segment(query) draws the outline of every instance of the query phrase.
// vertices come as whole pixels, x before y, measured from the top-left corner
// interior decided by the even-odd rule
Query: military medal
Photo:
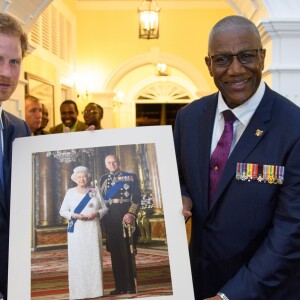
[[[252,163],[237,163],[236,170],[236,178],[237,180],[248,181],[256,181],[260,183],[265,182],[263,183],[276,184],[283,184],[284,178],[284,166],[270,165],[260,165]]]
[[[134,177],[130,175],[131,176],[127,175],[128,176],[125,175],[123,176],[118,176],[118,181],[126,181],[129,182],[127,181],[132,182],[134,181]]]
[[[258,164],[253,164],[252,179],[255,180],[257,179],[258,175]]]
[[[284,178],[284,166],[278,166],[278,184],[283,184]]]
[[[263,180],[263,175],[262,177],[263,171],[263,170],[262,166],[258,166],[258,175],[257,180],[260,184]]]
[[[241,179],[241,163],[237,163],[236,172],[236,179],[239,180]]]
[[[246,169],[247,167],[247,173],[246,178],[247,176],[248,181],[251,181],[252,177],[252,168],[253,164],[249,163],[248,162]]]
[[[278,167],[276,164],[274,171],[274,184],[277,184],[278,182]]]
[[[272,165],[268,165],[268,183],[273,184],[274,182],[274,166]]]
[[[263,180],[265,184],[268,180],[268,165],[263,165]]]
[[[242,165],[242,175],[241,180],[244,181],[247,179],[246,171],[247,169],[247,165],[248,164],[244,163]]]

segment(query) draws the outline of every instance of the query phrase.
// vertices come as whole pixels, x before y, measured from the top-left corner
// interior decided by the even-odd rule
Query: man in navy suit
[[[0,294],[5,300],[7,296],[8,255],[9,237],[10,196],[11,178],[12,148],[12,144],[15,138],[30,135],[30,130],[26,123],[22,120],[3,110],[1,106],[3,101],[8,100],[16,88],[18,84],[22,60],[28,48],[27,37],[20,24],[13,18],[7,15],[0,13],[0,126],[0,136],[2,143],[3,154],[4,184],[0,184]]]
[[[258,30],[252,22],[240,16],[229,16],[218,22],[213,28],[209,36],[208,55],[205,60],[210,74],[213,78],[219,92],[195,101],[180,110],[177,115],[175,129],[175,144],[183,202],[183,213],[185,217],[192,217],[192,230],[190,244],[190,253],[195,299],[256,300],[270,299],[274,300],[293,300],[300,299],[300,108],[268,87],[262,80],[262,73],[266,52],[262,45]],[[224,127],[223,110],[231,110],[236,118],[233,124],[233,139],[228,159],[213,197],[210,200],[210,157],[216,146]]]

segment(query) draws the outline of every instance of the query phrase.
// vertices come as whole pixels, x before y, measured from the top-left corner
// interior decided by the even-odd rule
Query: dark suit
[[[58,126],[51,127],[49,132],[52,134],[57,133],[63,133],[63,125],[62,123],[60,124],[56,125]],[[76,130],[75,130],[76,132],[81,131],[85,131],[88,127],[89,126],[79,120],[77,121]]]
[[[136,216],[141,202],[141,195],[139,183],[136,174],[119,171],[117,173],[104,175],[100,179],[100,190],[109,212],[104,216],[102,221],[107,237],[107,249],[110,253],[115,284],[117,290],[125,292],[135,290],[135,283],[134,279],[135,273],[134,267],[135,259],[130,250],[130,243],[127,232],[126,238],[125,238],[122,224],[123,218],[128,212]],[[133,236],[134,249],[137,239],[138,231],[137,226]],[[119,203],[113,203],[114,200]]]
[[[12,143],[15,138],[19,137],[30,136],[30,131],[26,123],[22,120],[18,118],[7,112],[3,111],[2,114],[3,130],[4,152],[4,158],[3,162],[4,166],[5,190],[4,192],[1,184],[0,187],[0,292],[4,295],[6,300],[7,286],[8,258],[9,229],[10,205],[11,172],[12,156]]]
[[[37,135],[45,135],[50,133],[50,132],[43,129],[38,129],[38,130],[34,132],[35,137]]]
[[[300,108],[267,87],[263,98],[251,120],[230,156],[214,197],[214,204],[209,209],[209,171],[210,149],[217,102],[217,94],[207,96],[188,105],[178,112],[175,128],[175,143],[182,194],[191,198],[193,203],[192,235],[190,246],[191,263],[196,299],[214,296],[220,290],[231,300],[266,299],[287,300],[300,299]],[[265,183],[260,183],[256,180],[244,181],[236,179],[236,167],[238,162],[285,166],[284,181],[282,185]],[[263,134],[257,134],[258,129]]]

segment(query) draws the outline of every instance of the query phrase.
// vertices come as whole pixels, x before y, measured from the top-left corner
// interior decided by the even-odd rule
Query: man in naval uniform
[[[124,294],[132,294],[136,293],[136,287],[135,248],[138,232],[138,228],[136,225],[136,218],[141,200],[141,195],[139,183],[136,174],[125,172],[120,169],[120,162],[118,157],[114,154],[110,154],[105,157],[105,166],[109,172],[101,177],[99,184],[101,193],[109,210],[107,215],[103,219],[103,223],[106,234],[107,248],[111,255],[112,268],[115,282],[115,289],[110,292],[111,295]]]

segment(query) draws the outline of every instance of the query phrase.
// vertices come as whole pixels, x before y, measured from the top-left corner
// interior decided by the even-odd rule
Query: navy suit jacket
[[[220,290],[231,300],[269,299],[300,299],[300,108],[267,86],[262,100],[228,160],[222,177],[215,193],[213,205],[209,208],[209,165],[212,135],[217,103],[217,93],[195,101],[180,110],[177,115],[175,127],[175,146],[182,194],[191,198],[193,203],[192,232],[190,246],[191,265],[196,299],[214,296]],[[235,179],[236,167],[238,162],[285,166],[284,181],[282,185],[265,183],[242,181]],[[257,128],[262,131],[262,135],[256,135]]]
[[[12,152],[12,144],[15,138],[19,137],[30,136],[30,130],[26,123],[22,120],[7,112],[3,111],[2,112],[4,151],[4,161],[3,159],[4,166],[5,192],[0,184],[0,291],[6,299],[7,287],[8,259],[9,235],[10,200],[11,178]]]

